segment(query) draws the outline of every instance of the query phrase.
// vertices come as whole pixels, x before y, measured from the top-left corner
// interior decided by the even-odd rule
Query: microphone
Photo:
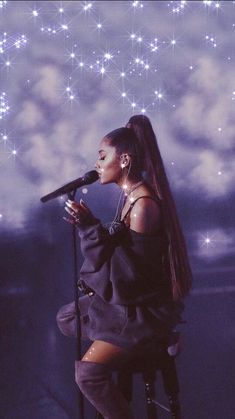
[[[40,199],[43,203],[62,195],[66,194],[73,191],[78,188],[92,183],[96,181],[99,177],[99,176],[96,170],[93,170],[88,172],[82,177],[74,180],[54,191],[44,196]]]

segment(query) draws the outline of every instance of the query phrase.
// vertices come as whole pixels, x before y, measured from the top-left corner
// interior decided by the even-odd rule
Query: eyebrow
[[[99,155],[101,152],[105,152],[106,151],[102,149],[98,151]]]

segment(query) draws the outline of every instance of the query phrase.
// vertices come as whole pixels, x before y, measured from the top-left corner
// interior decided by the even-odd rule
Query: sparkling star
[[[202,247],[206,247],[208,249],[214,245],[215,241],[213,237],[214,236],[209,236],[209,235],[207,232],[206,235],[201,234],[201,239],[199,239],[200,246]]]

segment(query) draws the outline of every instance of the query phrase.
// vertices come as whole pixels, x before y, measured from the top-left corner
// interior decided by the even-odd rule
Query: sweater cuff
[[[94,221],[92,224],[86,225],[77,225],[79,237],[82,238],[84,238],[94,234],[95,232],[98,236],[98,231],[103,227],[99,219],[94,219]]]

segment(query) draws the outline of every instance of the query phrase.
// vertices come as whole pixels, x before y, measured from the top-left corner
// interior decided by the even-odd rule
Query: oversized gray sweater
[[[81,313],[82,327],[86,329],[87,336],[92,340],[100,339],[129,349],[136,345],[154,337],[161,338],[166,336],[181,320],[180,315],[184,307],[181,302],[177,303],[173,302],[171,295],[170,282],[163,270],[162,260],[165,250],[164,236],[161,231],[153,235],[138,233],[122,224],[117,232],[111,235],[98,219],[94,225],[79,227],[79,234],[81,241],[81,250],[84,257],[84,261],[80,273],[80,278],[88,288],[92,289],[95,293],[91,298],[87,313]]]

